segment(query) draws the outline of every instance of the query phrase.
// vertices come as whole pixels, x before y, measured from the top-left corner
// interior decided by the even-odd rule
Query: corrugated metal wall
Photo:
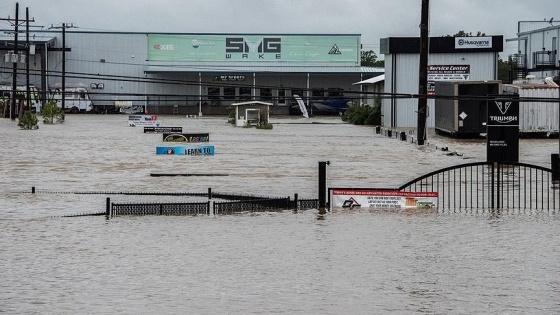
[[[114,80],[87,75],[86,77],[78,78],[67,77],[66,83],[84,83],[89,87],[91,83],[98,84],[102,82],[104,89],[90,89],[95,105],[113,105],[115,100],[131,100],[139,105],[143,105],[146,99],[142,96],[130,96],[130,94],[144,93],[147,89],[146,83],[138,82],[138,78],[143,78],[146,65],[147,53],[147,36],[143,34],[93,33],[78,33],[66,32],[66,46],[71,48],[71,52],[66,53],[67,64],[65,69],[68,73],[72,72],[88,74],[101,74],[105,76],[115,76]],[[50,52],[49,57],[49,70],[61,71],[62,56],[60,52]],[[52,77],[49,85],[54,83]],[[56,82],[61,82],[59,77]]]
[[[519,126],[520,132],[527,133],[538,132],[542,132],[546,133],[551,132],[558,132],[559,120],[559,104],[554,102],[520,102],[519,107]],[[544,89],[534,88],[524,88],[512,85],[504,85],[504,91],[508,93],[518,93],[521,98],[541,98],[558,99],[558,89],[554,89],[548,88]]]
[[[419,54],[390,54],[385,56],[386,64],[386,70],[385,93],[401,94],[418,94],[419,70]],[[428,64],[431,65],[470,65],[470,80],[496,80],[497,74],[496,55],[492,53],[439,54],[430,54]],[[417,117],[418,99],[412,99],[400,98],[395,100],[385,99],[383,103],[383,125],[390,127],[417,127]],[[435,127],[434,100],[428,100],[428,105],[429,109],[426,126],[430,128]]]

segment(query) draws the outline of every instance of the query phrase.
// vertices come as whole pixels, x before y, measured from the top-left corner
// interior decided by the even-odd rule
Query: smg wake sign
[[[518,162],[519,158],[519,102],[516,95],[509,98],[506,98],[502,95],[488,101],[487,132],[487,160],[491,162]]]
[[[268,60],[273,59],[280,60],[282,49],[281,38],[277,37],[265,37],[255,40],[251,40],[245,37],[226,37],[225,58],[228,59],[240,59],[263,60]]]

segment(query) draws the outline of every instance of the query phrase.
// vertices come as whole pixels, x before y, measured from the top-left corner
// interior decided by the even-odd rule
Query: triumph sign
[[[516,96],[509,98],[504,98],[503,95],[498,98],[488,100],[487,133],[487,160],[491,162],[518,162],[519,158],[519,102]]]

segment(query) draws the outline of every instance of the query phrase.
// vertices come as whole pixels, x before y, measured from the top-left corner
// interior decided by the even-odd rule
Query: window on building
[[[278,92],[278,103],[283,104],[285,104],[286,91],[283,89],[279,89]]]
[[[208,87],[208,98],[210,102],[210,104],[215,106],[219,105],[220,99],[220,88],[218,87]]]
[[[317,99],[319,98],[323,98],[324,96],[324,89],[313,89],[312,92],[312,97]]]
[[[250,100],[252,95],[251,90],[253,89],[250,87],[240,87],[239,90],[240,100]]]
[[[272,101],[272,89],[268,88],[261,88],[260,91],[260,99],[264,101],[268,101],[268,102]]]
[[[329,88],[328,91],[328,96],[331,97],[343,97],[344,95],[343,90],[339,88]]]
[[[208,98],[211,100],[219,100],[220,96],[220,88],[218,87],[209,87],[208,90]]]
[[[235,100],[236,98],[236,91],[235,87],[224,87],[224,91],[223,96],[225,100]]]

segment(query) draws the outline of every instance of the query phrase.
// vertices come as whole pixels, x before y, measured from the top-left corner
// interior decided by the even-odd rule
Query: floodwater
[[[429,145],[420,146],[375,134],[374,128],[343,124],[338,117],[272,119],[273,130],[239,128],[228,125],[225,117],[160,117],[164,126],[182,126],[184,132],[208,132],[216,156],[156,156],[155,147],[162,144],[162,134],[145,134],[140,127],[127,127],[127,116],[69,115],[64,125],[40,126],[40,130],[22,131],[9,119],[0,120],[1,157],[0,162],[0,267],[3,271],[0,283],[0,314],[326,314],[556,314],[560,313],[560,221],[557,213],[545,212],[497,215],[486,213],[391,212],[367,210],[334,210],[321,215],[315,210],[217,216],[174,217],[158,216],[106,218],[102,216],[67,218],[61,216],[104,211],[107,196],[114,202],[141,201],[185,201],[189,197],[77,194],[73,192],[122,192],[141,191],[205,192],[209,188],[218,192],[310,198],[318,197],[318,161],[328,161],[328,187],[394,188],[425,173],[456,164],[485,160],[485,140],[456,140],[429,134]],[[558,152],[558,139],[521,139],[520,162],[550,167],[550,154]],[[219,174],[224,176],[152,177],[151,173]],[[33,186],[41,193],[30,194]]]

